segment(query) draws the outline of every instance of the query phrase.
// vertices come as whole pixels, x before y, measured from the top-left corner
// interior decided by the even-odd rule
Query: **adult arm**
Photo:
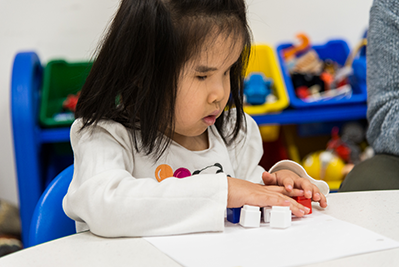
[[[368,115],[369,126],[367,134],[367,138],[370,144],[374,149],[376,153],[390,154],[399,156],[399,2],[394,0],[375,0],[370,11],[370,20],[368,34],[367,57],[367,73],[368,95]]]

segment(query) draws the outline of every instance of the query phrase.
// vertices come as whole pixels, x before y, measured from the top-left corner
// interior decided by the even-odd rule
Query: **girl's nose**
[[[210,86],[212,86],[209,91],[208,100],[209,103],[216,103],[221,101],[224,99],[226,92],[228,89],[229,83],[227,83],[223,81],[219,81],[214,83]]]

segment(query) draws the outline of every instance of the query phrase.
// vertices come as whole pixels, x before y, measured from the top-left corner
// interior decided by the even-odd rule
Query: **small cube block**
[[[263,214],[263,219],[265,223],[269,223],[270,221],[270,216],[272,207],[264,207],[262,208]]]
[[[232,223],[237,224],[235,223],[239,223],[240,219],[241,208],[227,208],[227,220]]]
[[[241,208],[240,220],[240,224],[245,227],[259,227],[260,225],[261,214],[260,209],[259,207],[244,205],[242,209]]]
[[[293,199],[297,201],[300,204],[304,206],[309,208],[310,210],[311,211],[307,214],[311,214],[312,212],[312,202],[310,198],[305,198],[304,196],[301,196],[297,197],[293,197]]]
[[[291,212],[290,207],[286,206],[273,206],[271,212],[270,222],[270,226],[273,228],[283,228],[281,229],[287,228],[292,225],[291,224]]]

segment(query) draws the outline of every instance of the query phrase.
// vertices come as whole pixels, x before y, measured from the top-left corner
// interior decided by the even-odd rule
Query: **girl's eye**
[[[197,76],[197,79],[200,80],[204,80],[208,77],[206,76]]]

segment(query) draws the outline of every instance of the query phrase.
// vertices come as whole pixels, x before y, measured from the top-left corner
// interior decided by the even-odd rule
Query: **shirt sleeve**
[[[367,134],[368,141],[376,153],[383,153],[399,155],[399,49],[399,5],[398,1],[392,0],[375,0],[370,11],[370,18],[368,34],[367,55],[367,67],[368,115],[369,126]]]
[[[132,177],[134,166],[134,151],[132,138],[124,126],[115,122],[103,122],[84,130],[80,131],[81,123],[78,119],[71,128],[71,142],[75,157],[74,168],[74,176],[67,193],[63,200],[63,207],[66,214],[80,225],[84,222],[94,234],[107,237],[166,235],[208,231],[222,231],[224,227],[224,216],[227,203],[227,179],[226,174],[200,175],[183,179],[169,178],[159,182],[152,178],[138,177]]]

